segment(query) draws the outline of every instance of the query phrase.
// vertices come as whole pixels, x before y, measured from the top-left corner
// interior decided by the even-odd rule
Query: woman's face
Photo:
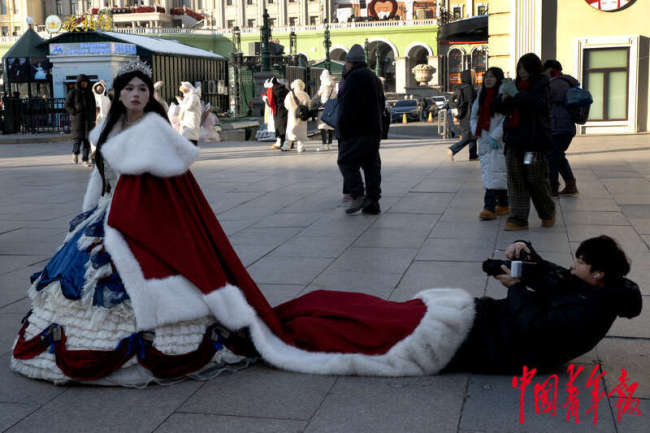
[[[520,65],[518,69],[518,74],[520,79],[525,80],[527,80],[530,76],[529,72],[522,66],[524,65]]]
[[[497,79],[494,74],[490,71],[487,71],[484,77],[484,85],[487,89],[495,87],[496,83],[497,83]]]
[[[150,94],[149,90],[145,82],[138,77],[134,77],[120,92],[119,100],[123,103],[127,111],[133,113],[142,113],[149,100]]]

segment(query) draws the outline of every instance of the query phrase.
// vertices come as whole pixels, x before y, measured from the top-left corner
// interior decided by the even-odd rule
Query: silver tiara
[[[138,58],[134,60],[131,60],[124,64],[119,68],[117,72],[117,76],[136,71],[139,71],[150,77],[152,76],[152,70],[150,66]]]

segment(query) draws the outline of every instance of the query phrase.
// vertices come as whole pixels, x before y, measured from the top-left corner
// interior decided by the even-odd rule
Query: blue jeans
[[[459,141],[448,148],[455,154],[456,154],[462,150],[465,146],[469,144],[469,158],[472,159],[478,158],[477,149],[477,145],[476,138],[473,136],[469,135],[464,137]]]
[[[508,194],[507,189],[486,189],[484,199],[484,209],[491,210],[489,211],[495,212],[497,205],[503,207],[509,207]]]

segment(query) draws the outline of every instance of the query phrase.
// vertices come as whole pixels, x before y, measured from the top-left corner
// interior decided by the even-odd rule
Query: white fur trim
[[[104,157],[115,171],[121,174],[135,175],[148,173],[161,177],[171,177],[183,174],[199,156],[199,149],[186,139],[179,135],[166,120],[156,113],[148,113],[136,124],[124,130],[109,138],[104,144],[101,151]],[[98,136],[96,127],[91,134]]]
[[[161,279],[145,279],[141,268],[120,232],[105,223],[105,235],[104,244],[114,263],[121,277],[135,311],[138,330],[148,330],[163,325],[186,320],[193,320],[203,316],[209,315],[210,311],[204,302],[198,288],[183,276],[174,276]]]
[[[470,331],[475,315],[473,298],[464,290],[456,289],[431,289],[419,293],[416,297],[422,300],[427,307],[426,313],[413,333],[398,343],[385,354],[375,355],[309,352],[287,344],[274,335],[246,301],[240,290],[236,287],[229,285],[205,296],[206,302],[217,319],[228,328],[235,329],[248,327],[254,344],[264,360],[278,368],[305,373],[320,374],[372,375],[383,376],[403,376],[435,374],[447,365]]]
[[[97,206],[101,195],[102,185],[101,177],[96,167],[91,171],[87,187],[83,200],[82,208],[82,212],[85,212]]]

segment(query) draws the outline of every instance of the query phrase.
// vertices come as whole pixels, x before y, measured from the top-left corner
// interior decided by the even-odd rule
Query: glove
[[[490,149],[497,150],[500,148],[500,143],[492,137],[489,139]]]

